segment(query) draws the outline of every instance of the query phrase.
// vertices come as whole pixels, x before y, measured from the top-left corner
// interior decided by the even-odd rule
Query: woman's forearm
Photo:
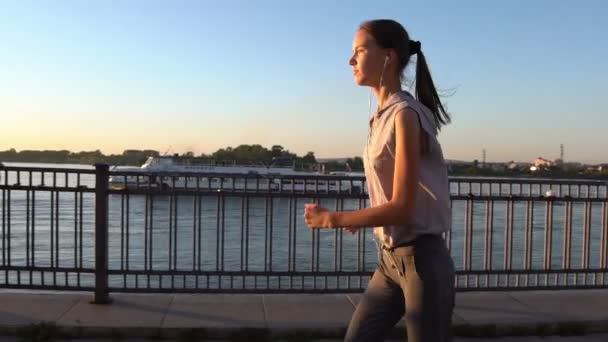
[[[391,225],[405,224],[409,221],[414,209],[407,205],[400,205],[393,202],[389,202],[382,205],[377,206],[354,211],[344,211],[330,212],[329,224],[331,228],[346,227],[367,227]]]

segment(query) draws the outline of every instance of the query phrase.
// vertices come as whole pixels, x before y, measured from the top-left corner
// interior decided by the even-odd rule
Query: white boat
[[[179,158],[162,156],[164,157],[149,157],[141,167],[126,167],[116,166],[111,169],[114,174],[109,178],[110,189],[141,188],[155,188],[168,189],[172,188],[189,189],[232,190],[302,192],[349,192],[351,188],[355,190],[361,189],[361,184],[352,186],[351,181],[313,178],[302,179],[301,176],[321,176],[317,173],[297,171],[290,167],[284,167],[257,165],[213,165],[198,163],[191,160],[180,160]]]

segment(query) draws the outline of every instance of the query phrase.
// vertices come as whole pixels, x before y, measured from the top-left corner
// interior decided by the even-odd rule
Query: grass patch
[[[468,324],[453,326],[452,331],[454,336],[471,337],[493,337],[497,336],[497,326],[494,324],[490,324],[475,326]]]
[[[27,326],[17,329],[17,337],[20,342],[46,342],[55,341],[59,336],[59,328],[55,324],[43,322],[38,324],[31,324]]]
[[[243,328],[230,332],[228,336],[228,340],[236,342],[239,341],[264,342],[267,342],[271,340],[270,335],[270,330],[263,328]]]
[[[548,324],[539,324],[538,326],[537,324],[535,331],[535,335],[543,337],[545,336],[549,336],[553,334],[553,328]]]
[[[574,322],[561,322],[563,323],[558,323],[556,329],[557,334],[561,336],[565,336],[584,335],[586,332],[586,327],[582,324]]]
[[[196,342],[200,341],[204,339],[205,335],[204,331],[192,329],[188,330],[180,331],[177,336],[176,341],[179,342]]]

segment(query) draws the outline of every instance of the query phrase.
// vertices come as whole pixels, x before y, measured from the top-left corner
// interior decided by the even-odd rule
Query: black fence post
[[[106,304],[110,303],[108,284],[108,198],[109,176],[109,165],[105,164],[96,164],[95,211],[95,291],[93,304]]]

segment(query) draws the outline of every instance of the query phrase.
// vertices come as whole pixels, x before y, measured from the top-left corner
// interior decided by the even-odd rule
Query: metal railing
[[[46,168],[3,167],[0,171],[1,207],[2,260],[0,271],[0,285],[7,288],[95,290],[94,283],[96,272],[94,263],[95,247],[94,241],[95,221],[93,215],[95,211],[95,170]]]
[[[353,235],[340,230],[310,230],[302,220],[304,203],[316,202],[335,210],[355,210],[366,206],[365,180],[361,177],[252,175],[245,176],[191,173],[149,173],[109,171],[107,165],[99,165],[94,169],[67,169],[12,167],[0,168],[2,255],[0,270],[0,287],[35,289],[94,290],[96,302],[107,302],[109,292],[359,292],[364,289],[377,261],[377,252],[371,229],[362,229]],[[605,182],[451,177],[450,181],[453,228],[445,237],[457,270],[456,286],[459,291],[480,290],[606,287],[608,270],[608,219],[606,186]]]

